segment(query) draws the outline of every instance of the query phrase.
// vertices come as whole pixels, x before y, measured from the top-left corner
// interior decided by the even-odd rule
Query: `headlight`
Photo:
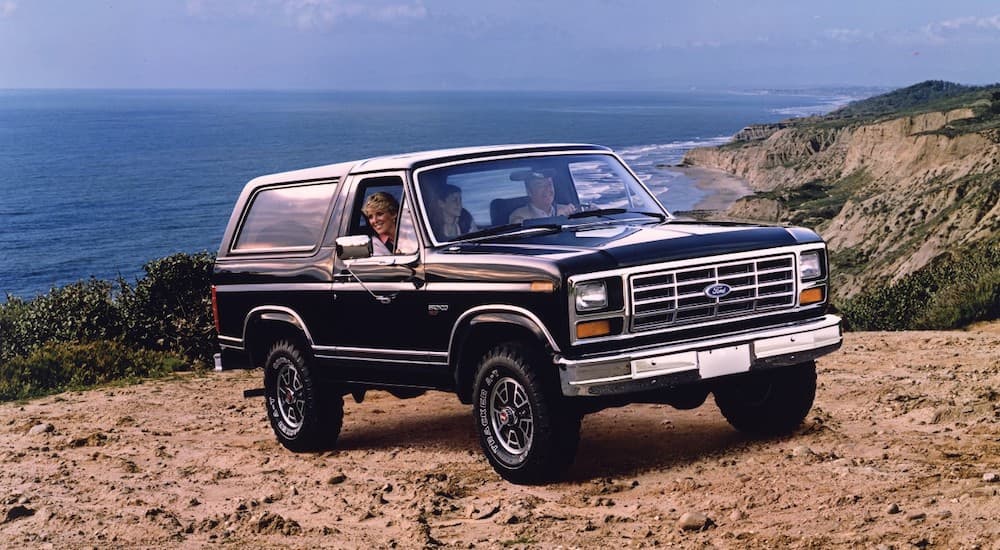
[[[575,295],[575,307],[578,312],[586,312],[599,310],[608,307],[608,295],[606,283],[602,281],[581,283],[576,285],[574,293]]]
[[[812,280],[822,277],[822,266],[821,251],[815,250],[802,253],[799,258],[799,274],[800,280]]]

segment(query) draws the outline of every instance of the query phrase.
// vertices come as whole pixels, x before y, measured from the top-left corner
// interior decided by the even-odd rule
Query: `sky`
[[[367,90],[657,90],[712,88],[799,88],[841,86],[899,87],[934,78],[973,85],[1000,82],[1000,2],[967,0],[840,0],[833,2],[754,0],[114,0],[0,0],[0,88],[360,89]]]

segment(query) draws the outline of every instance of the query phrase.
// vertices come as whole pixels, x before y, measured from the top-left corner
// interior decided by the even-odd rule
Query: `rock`
[[[912,521],[920,521],[926,519],[926,513],[922,512],[915,512],[907,515],[907,520]]]
[[[288,536],[300,534],[302,531],[301,527],[295,520],[286,519],[279,515],[271,512],[264,512],[257,520],[255,525],[251,528],[258,533],[279,533]]]
[[[345,473],[338,473],[330,478],[327,482],[330,485],[336,485],[345,482],[347,478]]]
[[[685,512],[678,521],[677,526],[683,530],[692,530],[690,531],[702,530],[706,528],[711,524],[711,520],[705,514],[698,512]]]
[[[1000,481],[1000,474],[993,472],[983,474],[982,481],[989,483],[994,483]]]
[[[815,456],[815,452],[807,446],[797,446],[792,449],[791,454],[794,457],[798,458]]]
[[[729,516],[729,519],[734,522],[741,521],[747,517],[746,513],[739,509],[734,509]]]
[[[55,428],[52,424],[46,423],[39,423],[34,426],[28,431],[28,435],[31,436],[40,435],[45,433],[49,433],[53,432]]]
[[[508,512],[496,517],[496,522],[502,525],[514,525],[522,522],[523,518],[514,512]]]
[[[35,510],[26,507],[22,505],[15,505],[8,510],[2,523],[6,523],[25,517],[31,516],[35,514]]]
[[[472,516],[472,518],[478,520],[487,519],[498,513],[500,511],[500,507],[498,504],[494,504],[494,505],[487,507],[486,510]]]
[[[107,443],[108,439],[109,439],[107,435],[101,432],[96,432],[86,437],[71,439],[68,444],[72,447],[95,446],[101,446]]]
[[[886,513],[890,515],[899,513],[901,511],[899,507],[896,503],[892,503],[887,507],[886,512]]]
[[[936,517],[940,519],[947,519],[951,517],[953,513],[949,510],[941,510],[935,514]]]

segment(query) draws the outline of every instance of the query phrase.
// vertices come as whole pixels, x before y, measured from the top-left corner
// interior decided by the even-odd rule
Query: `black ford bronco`
[[[463,148],[383,157],[259,177],[245,185],[228,223],[213,273],[213,305],[224,364],[241,358],[263,369],[266,411],[279,442],[295,452],[334,446],[342,425],[344,395],[361,402],[367,390],[384,390],[404,399],[432,390],[454,392],[463,403],[472,404],[474,425],[489,462],[502,477],[517,483],[545,482],[565,471],[575,456],[583,414],[630,403],[665,403],[684,410],[702,405],[710,392],[727,420],[740,431],[768,435],[792,432],[812,407],[816,386],[815,359],[841,346],[840,318],[826,313],[829,275],[824,241],[804,228],[682,221],[674,217],[615,153],[603,146],[571,144]]]

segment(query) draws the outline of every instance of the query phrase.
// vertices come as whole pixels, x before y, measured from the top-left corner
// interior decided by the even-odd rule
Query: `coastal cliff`
[[[835,296],[849,297],[871,284],[896,280],[929,264],[943,254],[999,240],[1000,228],[1000,88],[960,88],[927,101],[911,101],[898,108],[885,108],[886,96],[880,96],[827,115],[750,127],[737,134],[731,143],[719,147],[695,149],[686,154],[684,164],[720,169],[744,178],[757,193],[736,202],[727,212],[727,217],[803,225],[816,229],[828,242],[835,275]],[[928,88],[957,85],[929,82],[886,95],[912,97]]]

